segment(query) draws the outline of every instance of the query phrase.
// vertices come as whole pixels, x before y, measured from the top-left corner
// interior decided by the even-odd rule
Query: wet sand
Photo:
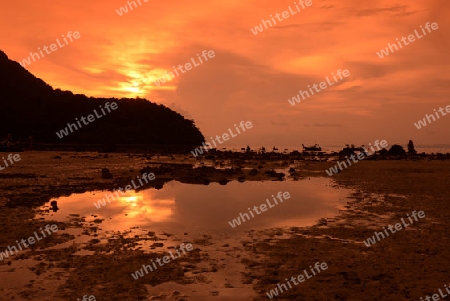
[[[75,216],[68,223],[56,223],[61,230],[50,238],[34,244],[32,248],[0,262],[0,300],[75,300],[85,295],[94,295],[100,300],[266,300],[266,292],[287,277],[296,276],[315,262],[326,262],[329,268],[318,275],[283,293],[278,299],[297,300],[411,300],[433,294],[450,281],[447,269],[450,255],[447,245],[448,227],[445,219],[449,214],[446,208],[450,190],[448,174],[450,162],[424,159],[419,161],[401,160],[363,161],[333,176],[337,186],[355,189],[347,209],[336,217],[313,227],[252,231],[240,241],[218,242],[211,237],[188,234],[184,237],[173,237],[169,234],[110,233],[109,237],[97,237],[96,231],[101,225],[94,223],[95,216]],[[225,182],[245,176],[245,180],[276,180],[277,176],[266,174],[265,170],[286,168],[286,161],[245,162],[242,171],[216,171],[206,168],[195,170],[185,167],[168,168],[169,163],[198,164],[197,160],[183,156],[153,158],[137,154],[107,154],[63,152],[26,152],[21,154],[22,161],[0,173],[0,211],[2,231],[0,235],[0,252],[20,238],[26,238],[49,222],[35,218],[36,208],[53,198],[77,192],[123,187],[145,167],[150,166],[158,178],[148,186],[161,187],[166,180],[175,179],[187,183]],[[129,275],[160,254],[144,252],[135,246],[144,241],[167,244],[170,239],[177,242],[193,243],[195,250],[161,268],[158,273],[133,280]],[[383,226],[396,223],[414,210],[423,210],[427,217],[367,248],[362,242]],[[325,171],[333,162],[300,161],[295,163],[300,180],[308,181],[308,176],[327,176]],[[241,265],[242,274],[234,275],[225,274],[230,265]],[[70,242],[76,234],[86,236],[86,245],[77,245]],[[101,169],[107,167],[113,175],[114,179],[101,179]],[[202,292],[204,285],[211,282],[218,284],[216,290]],[[264,165],[255,176],[249,174],[250,170]],[[180,292],[187,286],[191,292]],[[168,291],[159,292],[162,286]],[[221,254],[217,263],[216,254]],[[224,166],[230,165],[225,159]]]
[[[255,253],[269,257],[269,260],[251,262],[252,274],[257,275],[258,280],[255,289],[263,294],[276,286],[287,278],[301,274],[302,270],[319,261],[328,263],[328,269],[280,295],[279,300],[418,300],[422,297],[438,293],[438,289],[450,283],[448,268],[450,261],[448,220],[450,212],[447,208],[450,196],[449,161],[425,161],[386,160],[361,162],[334,176],[338,186],[356,189],[348,211],[342,212],[339,217],[323,226],[318,225],[307,229],[290,228],[291,239],[277,239],[276,234],[271,241],[254,243],[251,247]],[[361,242],[374,235],[374,231],[383,231],[382,227],[399,222],[414,210],[425,212],[426,217],[368,247]],[[315,170],[323,170],[331,163],[319,163],[309,166]],[[267,296],[260,299],[267,300]]]

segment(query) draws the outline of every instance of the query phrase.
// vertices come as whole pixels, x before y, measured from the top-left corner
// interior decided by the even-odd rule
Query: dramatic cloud
[[[436,108],[450,104],[449,41],[449,7],[446,0],[412,1],[400,0],[394,4],[387,0],[364,2],[353,0],[331,1],[312,1],[313,5],[254,36],[250,30],[276,14],[295,7],[294,1],[200,1],[192,0],[144,2],[121,16],[115,11],[128,3],[122,0],[86,2],[71,0],[59,2],[43,0],[38,3],[30,1],[9,2],[4,4],[0,13],[1,48],[12,59],[19,61],[70,31],[80,31],[80,39],[31,64],[27,69],[53,86],[92,96],[141,97],[166,105],[195,120],[206,137],[219,134],[242,120],[252,120],[253,130],[230,141],[225,147],[250,145],[255,148],[262,145],[299,146],[303,142],[316,141],[322,144],[367,143],[376,139],[386,139],[391,144],[399,142],[405,144],[410,138],[419,144],[450,143],[448,136],[449,117],[440,120],[419,131],[412,124]],[[319,83],[339,69],[349,69],[350,77],[291,107],[287,100],[311,85]],[[412,33],[428,22],[438,22],[439,29],[381,59],[375,53]],[[188,63],[204,50],[214,50],[216,56],[158,87],[153,82],[177,66]]]

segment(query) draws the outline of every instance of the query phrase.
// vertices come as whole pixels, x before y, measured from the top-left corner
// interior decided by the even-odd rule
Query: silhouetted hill
[[[51,86],[34,76],[15,61],[9,60],[6,54],[0,50],[0,141],[9,133],[13,134],[13,139],[25,141],[31,135],[35,142],[52,143],[115,144],[141,144],[198,146],[205,140],[203,136],[192,120],[186,119],[181,115],[162,105],[155,104],[144,99],[138,99],[94,98],[79,94],[75,95],[69,91],[54,90]],[[80,128],[61,139],[55,134],[71,123],[75,123],[75,118],[86,117],[96,109],[101,116],[99,105],[103,107],[106,102],[114,102],[118,103],[118,108],[100,118]]]

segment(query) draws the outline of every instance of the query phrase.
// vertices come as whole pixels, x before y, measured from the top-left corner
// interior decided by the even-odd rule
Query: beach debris
[[[284,173],[279,173],[272,169],[265,172],[265,174],[269,175],[271,177],[276,177],[278,181],[284,180],[282,179],[286,176],[285,175]]]
[[[319,218],[318,224],[321,226],[326,226],[328,222],[327,221],[325,218],[321,218],[320,220]]]
[[[50,205],[53,212],[56,212],[59,208],[57,206],[57,202],[58,201],[54,200],[50,202]]]
[[[152,249],[159,248],[157,247],[162,247],[165,245],[162,243],[154,243],[149,247]]]
[[[105,179],[109,179],[113,178],[113,177],[108,168],[103,168],[101,172],[102,174],[102,178]]]
[[[258,174],[258,170],[254,168],[249,172],[249,175],[254,176]]]
[[[219,184],[221,185],[225,185],[231,180],[225,179],[227,178],[221,178],[223,179],[219,179]]]

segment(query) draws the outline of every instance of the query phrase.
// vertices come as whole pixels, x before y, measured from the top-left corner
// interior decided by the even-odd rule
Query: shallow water
[[[101,229],[109,231],[125,231],[135,227],[143,228],[154,231],[179,232],[199,231],[212,233],[217,232],[231,234],[242,231],[264,229],[276,227],[296,226],[298,227],[312,225],[321,218],[335,216],[345,203],[345,198],[350,191],[332,188],[330,180],[321,178],[313,178],[309,180],[297,181],[240,182],[231,182],[226,185],[220,185],[216,183],[208,185],[199,185],[185,184],[174,181],[167,183],[161,190],[151,189],[138,192],[130,192],[115,199],[98,209],[93,205],[110,193],[106,191],[99,191],[77,194],[57,199],[59,210],[45,215],[45,219],[61,221],[67,221],[71,214],[79,214],[88,218],[91,214],[93,219],[105,219],[101,224]],[[247,209],[267,203],[267,198],[273,207],[259,214],[253,212],[253,218]],[[248,213],[249,219],[234,228],[230,226],[229,222],[238,217],[240,213]],[[276,204],[272,198],[276,193],[288,191],[290,198]]]
[[[137,249],[147,252],[167,252],[183,243],[190,243],[204,254],[201,262],[194,264],[194,269],[183,275],[193,282],[186,285],[170,281],[154,286],[147,286],[148,294],[160,300],[179,300],[179,298],[193,300],[235,300],[238,295],[243,301],[259,297],[253,288],[254,281],[245,281],[244,276],[250,272],[243,262],[254,257],[247,247],[254,243],[288,238],[289,234],[273,229],[280,227],[299,227],[313,225],[321,218],[335,217],[346,204],[346,197],[353,191],[333,188],[331,180],[326,178],[313,178],[300,181],[231,182],[223,186],[216,183],[208,185],[199,185],[185,184],[174,181],[167,183],[161,190],[151,189],[138,192],[131,192],[112,201],[99,209],[94,205],[109,191],[97,191],[57,198],[59,210],[55,212],[49,211],[49,203],[39,208],[43,214],[36,216],[49,220],[63,221],[72,224],[82,223],[83,229],[70,227],[61,231],[73,234],[75,239],[52,248],[64,248],[74,244],[78,246],[77,256],[93,255],[89,248],[84,248],[94,237],[99,240],[99,245],[105,244],[112,239],[116,240],[122,237],[134,238],[135,245],[122,248]],[[234,228],[228,222],[238,217],[240,213],[248,213],[248,207],[259,206],[267,203],[266,198],[273,206]],[[275,205],[272,196],[280,192],[289,192],[290,198]],[[148,239],[149,235],[156,239]],[[137,270],[142,266],[136,265]]]

